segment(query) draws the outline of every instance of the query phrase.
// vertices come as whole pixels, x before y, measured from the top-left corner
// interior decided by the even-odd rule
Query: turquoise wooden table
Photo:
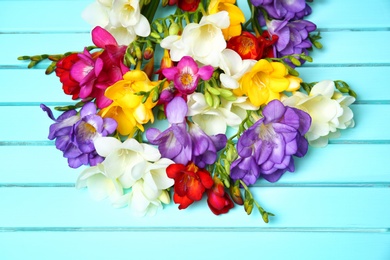
[[[74,184],[80,171],[70,169],[62,155],[47,138],[48,128],[51,122],[39,107],[40,102],[52,106],[70,104],[68,97],[63,94],[60,83],[54,75],[44,76],[44,64],[29,70],[26,62],[17,61],[17,56],[47,53],[62,53],[70,50],[79,51],[83,46],[90,45],[89,25],[81,19],[80,12],[92,1],[86,0],[60,0],[36,1],[0,0],[0,75],[1,83],[0,106],[0,259],[110,259],[119,258],[144,259],[390,259],[390,171],[387,165],[390,155],[390,0],[355,1],[318,0],[311,4],[314,13],[307,18],[316,23],[322,36],[323,49],[313,53],[314,62],[305,64],[299,71],[306,82],[328,79],[344,79],[359,95],[352,108],[355,115],[356,127],[342,132],[341,138],[332,140],[326,148],[310,148],[307,157],[296,162],[296,173],[287,173],[275,184],[259,181],[253,189],[254,194],[266,209],[277,215],[266,225],[257,212],[249,216],[239,207],[235,207],[228,215],[214,216],[203,202],[182,211],[177,210],[177,205],[171,204],[154,217],[134,218],[124,209],[113,209],[108,201],[98,202],[91,199],[87,191],[75,189]]]

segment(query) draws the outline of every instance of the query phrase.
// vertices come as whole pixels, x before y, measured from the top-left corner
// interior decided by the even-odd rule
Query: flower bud
[[[155,21],[154,24],[155,25],[157,30],[159,33],[163,33],[163,25],[157,21]]]
[[[219,95],[221,94],[219,90],[215,88],[210,86],[210,85],[207,84],[207,90],[213,95]]]
[[[160,34],[154,31],[150,33],[150,36],[156,39],[160,39],[161,38]]]
[[[162,190],[162,191],[161,195],[158,198],[161,202],[165,204],[169,204],[170,202],[170,198],[169,194],[167,190]]]
[[[169,32],[169,35],[178,35],[180,30],[180,28],[178,24],[174,22],[170,24],[168,32]]]
[[[241,194],[241,192],[238,186],[234,185],[235,186],[230,186],[230,189],[229,189],[231,197],[235,203],[239,205],[243,205],[244,204]]]
[[[289,57],[289,58],[292,63],[296,66],[301,66],[301,62],[296,58],[292,56]]]
[[[142,54],[141,48],[138,46],[136,46],[135,49],[135,53],[138,60],[141,60],[143,55]]]
[[[253,199],[251,200],[245,200],[244,203],[244,208],[247,214],[250,215],[252,213],[253,207]]]
[[[321,43],[317,41],[314,41],[313,44],[317,49],[322,49],[322,47],[323,47]]]
[[[230,95],[232,96],[224,96],[223,98],[228,101],[236,101],[237,99],[238,98],[234,95]]]
[[[220,93],[220,95],[224,98],[232,96],[233,94],[230,90],[221,88],[219,89],[218,89]]]
[[[270,222],[269,221],[269,216],[267,212],[263,212],[262,215],[263,221],[266,223]]]
[[[211,94],[207,91],[205,91],[205,95],[204,93],[205,99],[207,104],[211,107],[213,106],[213,98]]]
[[[146,61],[147,60],[151,59],[154,55],[154,50],[153,48],[149,46],[150,47],[146,47],[144,53],[143,52],[143,57]]]
[[[215,108],[215,109],[219,107],[220,103],[220,99],[219,96],[215,95],[212,95],[213,103],[213,108]]]

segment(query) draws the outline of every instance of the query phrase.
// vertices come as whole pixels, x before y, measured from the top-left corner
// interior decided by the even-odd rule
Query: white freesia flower
[[[174,35],[164,38],[161,43],[161,47],[170,50],[171,59],[174,61],[179,61],[184,56],[190,56],[195,60],[205,65],[210,65],[216,68],[219,64],[219,61],[221,57],[221,53],[226,47],[226,43],[221,29],[227,28],[230,23],[228,12],[222,11],[208,16],[203,16],[199,24],[195,23],[189,23],[184,29],[181,36]]]
[[[97,1],[89,5],[82,14],[83,19],[94,26],[101,26],[111,33],[117,41],[119,45],[127,45],[132,42],[133,42],[137,35],[144,37],[148,36],[150,33],[150,25],[146,18],[140,12],[139,0],[97,0]]]
[[[259,108],[254,106],[248,101],[247,102],[247,97],[239,97],[234,101],[227,101],[222,98],[221,103],[218,108],[210,107],[207,103],[203,94],[201,93],[194,93],[190,95],[189,94],[187,103],[189,108],[188,111],[187,116],[192,116],[192,120],[201,127],[201,128],[207,135],[225,134],[228,126],[232,127],[236,127],[241,124],[246,115],[246,110],[255,110]]]
[[[225,72],[220,74],[220,79],[223,87],[231,89],[235,89],[239,87],[239,79],[247,72],[252,68],[257,61],[249,59],[243,60],[238,53],[233,50],[229,49],[222,50],[219,67]]]
[[[154,214],[157,209],[162,207],[161,202],[169,202],[166,197],[166,190],[174,184],[174,180],[168,177],[166,173],[166,168],[174,162],[170,159],[162,158],[157,148],[147,144],[140,143],[134,139],[130,138],[123,143],[117,139],[112,137],[102,137],[95,140],[94,144],[99,155],[106,158],[99,166],[89,168],[82,173],[78,181],[78,187],[88,187],[94,196],[102,199],[108,196],[112,196],[113,200],[113,205],[117,207],[123,207],[129,205],[135,215]],[[123,189],[132,188],[129,193],[123,195]]]
[[[94,144],[97,152],[100,156],[105,157],[104,164],[106,173],[119,179],[124,188],[129,188],[138,180],[144,176],[146,167],[148,162],[155,162],[160,159],[161,155],[157,148],[147,144],[141,143],[132,138],[127,139],[124,143],[113,137],[102,137],[95,140]]]
[[[329,80],[325,80],[314,85],[309,95],[300,92],[296,92],[290,97],[284,98],[283,103],[288,106],[295,107],[309,113],[312,119],[312,123],[310,128],[306,135],[310,145],[320,147],[327,146],[329,138],[337,138],[340,134],[339,130],[354,126],[353,113],[349,106],[351,104],[355,101],[355,98],[348,96],[344,96],[340,93],[335,91],[335,86],[333,81]]]
[[[122,207],[128,205],[132,213],[137,216],[154,215],[158,209],[162,208],[162,203],[168,204],[170,201],[169,195],[166,190],[174,184],[174,180],[167,177],[166,170],[167,166],[175,162],[168,159],[164,158],[152,163],[148,163],[146,167],[144,176],[135,182],[132,186],[131,192],[121,197],[116,203],[116,207]]]
[[[76,182],[76,188],[80,189],[81,188],[87,187],[89,192],[94,200],[102,200],[108,197],[113,203],[120,198],[123,194],[123,188],[121,184],[115,176],[111,176],[106,173],[104,169],[104,164],[99,164],[96,166],[90,167],[84,170],[79,176]]]

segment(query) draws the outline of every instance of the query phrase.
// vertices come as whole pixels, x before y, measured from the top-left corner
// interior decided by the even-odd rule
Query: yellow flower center
[[[252,40],[245,37],[242,37],[241,42],[240,40],[239,51],[240,53],[244,53],[245,54],[251,51],[254,46],[254,42]]]
[[[124,10],[128,11],[129,12],[134,12],[135,8],[134,10],[133,5],[132,7],[130,3],[126,3],[124,6]]]
[[[180,81],[182,84],[182,85],[186,86],[190,85],[193,81],[193,78],[191,74],[189,73],[182,73],[180,77]]]
[[[85,123],[84,125],[85,131],[86,129],[89,133],[94,134],[96,132],[96,128],[92,125],[88,123]]]

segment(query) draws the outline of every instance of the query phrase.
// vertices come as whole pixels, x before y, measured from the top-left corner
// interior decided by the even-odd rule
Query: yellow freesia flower
[[[143,125],[150,121],[153,122],[154,120],[152,109],[156,104],[156,102],[152,102],[152,94],[147,98],[146,102],[142,103],[143,95],[137,95],[135,94],[142,91],[146,92],[151,91],[159,82],[151,82],[145,72],[138,70],[128,71],[123,77],[123,81],[122,79],[106,89],[105,94],[109,99],[113,100],[112,104],[99,112],[102,117],[109,117],[115,119],[118,124],[117,130],[122,135],[133,135],[137,129],[144,131]]]
[[[276,99],[280,100],[280,93],[284,91],[294,91],[300,88],[301,78],[289,75],[286,67],[281,62],[270,62],[264,59],[261,59],[254,65],[250,71],[243,75],[239,82],[239,88],[235,89],[234,93],[239,96],[246,95],[254,106],[258,106],[266,104],[272,100]]]
[[[229,13],[230,25],[228,28],[222,30],[225,40],[229,40],[231,37],[240,35],[242,30],[242,28],[241,24],[245,22],[245,18],[244,14],[239,7],[235,5],[236,0],[211,0],[209,5],[208,8],[208,12],[209,14],[213,14],[217,13],[221,11],[226,11]]]

